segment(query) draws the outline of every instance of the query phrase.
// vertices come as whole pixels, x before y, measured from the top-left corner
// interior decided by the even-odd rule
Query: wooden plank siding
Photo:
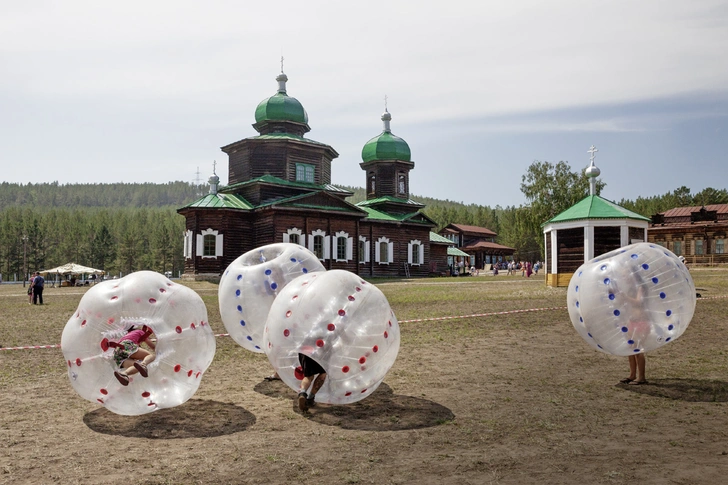
[[[557,265],[558,273],[574,273],[584,262],[584,229],[580,227],[581,228],[563,229],[557,231],[558,258]]]
[[[598,226],[594,228],[594,257],[598,256],[617,249],[621,247],[621,228],[618,226]],[[584,263],[584,228],[580,229],[581,235],[581,259],[579,266]],[[559,273],[564,272],[561,267],[559,265]],[[577,269],[576,268],[568,270],[572,273]],[[560,230],[558,234],[562,234]]]

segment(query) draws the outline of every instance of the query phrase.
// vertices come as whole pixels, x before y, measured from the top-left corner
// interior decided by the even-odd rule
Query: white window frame
[[[196,256],[201,257],[204,259],[215,259],[223,256],[223,234],[220,234],[219,231],[208,228],[197,235],[196,240]],[[203,255],[204,247],[204,235],[215,235],[215,254],[206,256]]]
[[[193,237],[193,233],[191,230],[187,230],[184,234],[183,252],[185,259],[191,259],[193,256],[192,245]]]
[[[370,256],[370,243],[367,239],[367,238],[363,236],[359,236],[359,241],[364,243],[364,259],[359,261],[360,264],[364,264],[369,263],[371,259]],[[361,254],[359,257],[361,258]]]
[[[308,236],[308,248],[311,252],[315,254],[314,247],[314,242],[315,236],[323,236],[323,257],[318,259],[323,260],[321,261],[330,259],[331,237],[326,235],[325,231],[318,229],[311,232]]]
[[[305,236],[301,230],[295,227],[292,228],[283,233],[283,243],[290,243],[290,234],[294,234],[299,236],[299,240],[298,244],[306,248],[305,241]]]
[[[715,240],[715,254],[724,254],[725,252],[725,240],[722,238],[720,238]]]
[[[694,240],[693,249],[693,253],[696,255],[704,255],[705,253],[705,247],[704,240],[700,239],[696,239]],[[700,248],[700,252],[698,252],[698,247]]]
[[[331,254],[335,255],[335,261],[340,262],[347,262],[353,260],[353,237],[349,237],[348,233],[343,231],[335,232],[335,236],[332,240],[332,252]],[[345,253],[346,259],[339,259],[338,248],[338,242],[339,238],[344,238],[346,241],[346,248]]]
[[[376,242],[375,247],[375,261],[379,264],[387,264],[393,263],[393,242],[390,241],[389,238],[384,237],[380,237]],[[384,262],[381,259],[380,250],[381,243],[387,243],[388,252],[388,261]]]
[[[408,244],[408,264],[415,266],[419,266],[423,264],[424,260],[424,246],[420,240],[411,240]],[[416,244],[418,246],[417,250],[418,262],[416,263],[413,262],[414,258],[413,257],[413,249]]]

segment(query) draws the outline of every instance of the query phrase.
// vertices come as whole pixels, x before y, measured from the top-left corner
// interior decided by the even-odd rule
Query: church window
[[[335,261],[350,261],[353,257],[353,238],[349,237],[348,233],[341,231],[335,233],[336,249],[336,256]]]
[[[724,239],[717,239],[715,242],[715,253],[718,254],[724,254]]]
[[[295,244],[299,244],[299,235],[297,234],[289,234],[289,243]]]
[[[215,256],[215,245],[216,239],[215,235],[208,234],[203,237],[203,256]]]
[[[398,185],[399,193],[402,194],[406,194],[406,178],[404,174],[399,174],[398,179]]]
[[[331,259],[331,243],[332,245],[331,237],[326,235],[325,231],[318,229],[311,232],[308,237],[308,249],[315,254],[318,259],[322,260]]]
[[[390,264],[393,260],[394,253],[393,252],[393,243],[389,239],[385,237],[381,237],[376,241],[375,250],[375,262],[382,264]]]
[[[380,249],[380,258],[379,262],[382,263],[389,263],[388,256],[388,250],[387,243],[385,242],[381,242],[379,243]]]
[[[424,247],[420,240],[411,240],[408,244],[408,263],[412,265],[422,265],[424,258]]]
[[[319,235],[315,235],[317,236],[314,236],[314,251],[313,251],[317,258],[322,259],[323,259],[324,240],[324,236]]]
[[[290,229],[283,233],[282,238],[284,243],[290,243],[295,244],[304,245],[304,238],[301,230],[294,227]]]
[[[682,254],[682,242],[680,241],[674,241],[673,244],[673,253],[678,256]]]
[[[204,258],[215,258],[223,256],[223,235],[216,230],[209,228],[196,235],[196,256],[200,256]]]
[[[315,179],[314,180],[315,169],[314,165],[307,164],[301,163],[296,163],[296,181],[310,183],[314,183]]]
[[[359,264],[363,264],[370,261],[370,244],[364,236],[359,236]]]
[[[371,174],[369,180],[370,180],[369,189],[369,193],[375,193],[376,189],[376,176],[373,174]]]

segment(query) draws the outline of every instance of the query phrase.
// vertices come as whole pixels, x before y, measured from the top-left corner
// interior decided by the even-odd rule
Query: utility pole
[[[20,238],[23,242],[23,287],[25,288],[26,284],[27,270],[27,250],[26,252],[28,236],[24,235]]]

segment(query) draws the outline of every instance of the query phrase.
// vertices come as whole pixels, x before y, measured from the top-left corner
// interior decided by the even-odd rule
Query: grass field
[[[699,300],[694,318],[683,337],[647,355],[647,386],[629,386],[616,383],[628,374],[627,359],[594,352],[580,339],[569,321],[564,288],[546,288],[542,279],[502,276],[375,281],[402,322],[401,349],[396,363],[378,390],[362,402],[345,406],[320,405],[304,416],[293,405],[294,392],[280,383],[262,380],[271,371],[266,357],[245,351],[229,338],[219,337],[216,355],[195,396],[182,406],[135,417],[119,416],[81,398],[71,389],[61,349],[0,350],[0,483],[132,483],[147,484],[208,483],[559,483],[570,484],[599,483],[722,483],[728,471],[728,322],[728,269],[693,269],[692,273],[703,299]],[[0,285],[0,347],[58,344],[64,327],[86,289],[47,288],[44,306],[30,306],[21,285]],[[207,303],[209,320],[215,333],[225,333],[217,306],[217,286],[206,283],[189,284]],[[538,311],[441,320],[433,319],[529,309]]]

